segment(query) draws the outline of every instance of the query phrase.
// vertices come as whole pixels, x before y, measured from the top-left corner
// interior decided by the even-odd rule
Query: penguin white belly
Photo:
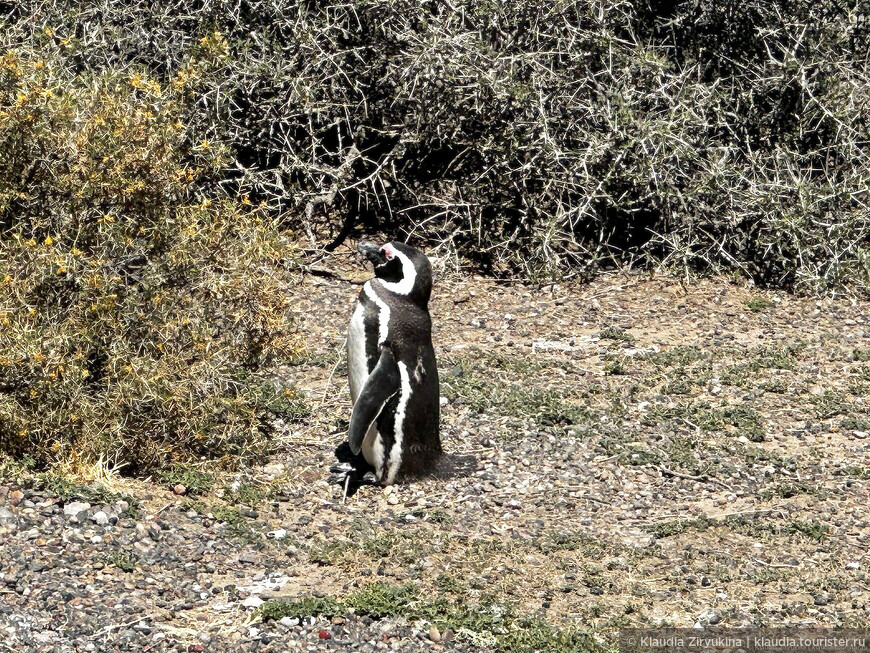
[[[373,423],[366,434],[362,444],[362,452],[365,459],[375,470],[376,476],[380,477],[380,471],[383,465],[384,449],[382,440],[377,430],[376,424]]]
[[[350,391],[353,405],[355,404],[369,375],[366,351],[366,337],[364,321],[364,306],[358,303],[352,316],[349,328],[347,346],[348,358],[348,378]],[[367,432],[362,444],[362,452],[367,462],[377,470],[381,469],[383,461],[383,445],[375,423],[373,423]]]
[[[364,307],[358,302],[351,319],[347,344],[349,385],[352,401],[355,404],[368,376],[368,368],[366,354],[366,338],[364,322]]]

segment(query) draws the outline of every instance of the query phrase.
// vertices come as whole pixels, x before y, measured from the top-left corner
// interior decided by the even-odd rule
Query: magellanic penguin
[[[432,272],[429,260],[421,251],[395,240],[381,247],[369,242],[359,242],[358,251],[374,264],[375,277],[363,286],[351,319],[347,343],[349,383],[353,407],[349,428],[348,443],[352,453],[363,458],[372,467],[376,482],[385,485],[393,484],[402,475],[423,473],[430,470],[442,453],[439,431],[439,381],[431,334],[431,322],[428,306],[432,288]]]

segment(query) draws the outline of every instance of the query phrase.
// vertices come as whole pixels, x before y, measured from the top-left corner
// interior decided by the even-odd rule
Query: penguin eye
[[[394,252],[392,248],[388,245],[386,245],[381,248],[381,250],[384,254],[387,260],[392,260],[394,257]]]

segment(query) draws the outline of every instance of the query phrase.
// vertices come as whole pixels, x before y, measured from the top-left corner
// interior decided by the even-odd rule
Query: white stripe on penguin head
[[[396,257],[400,260],[402,268],[402,279],[397,282],[390,282],[379,279],[383,287],[391,292],[400,295],[409,295],[413,289],[416,279],[416,269],[412,261],[406,255],[387,244],[382,248],[389,257]]]

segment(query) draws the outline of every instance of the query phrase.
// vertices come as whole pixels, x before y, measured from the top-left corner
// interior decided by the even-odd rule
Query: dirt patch
[[[417,650],[429,636],[427,620],[454,634],[453,643],[466,648],[524,650],[516,633],[533,631],[548,650],[573,650],[578,640],[564,633],[580,628],[607,642],[624,626],[718,624],[732,626],[759,624],[859,625],[866,623],[870,601],[868,500],[870,496],[870,328],[867,302],[811,300],[738,286],[718,278],[684,284],[674,279],[618,274],[587,284],[536,287],[449,274],[437,280],[431,310],[442,385],[444,449],[473,468],[385,489],[366,487],[344,502],[339,488],[326,483],[334,449],[345,437],[350,408],[344,359],[345,330],[359,285],[320,276],[300,276],[292,302],[303,318],[307,348],[303,358],[276,370],[276,382],[303,392],[312,418],[279,429],[280,454],[269,465],[219,479],[201,495],[178,498],[161,485],[136,483],[136,494],[149,490],[138,523],[119,521],[119,533],[70,535],[78,559],[104,560],[106,541],[139,554],[132,572],[97,564],[105,595],[126,591],[164,643],[263,646],[260,650],[285,650],[291,640],[315,644],[323,627],[350,641],[380,639],[404,650]],[[252,625],[258,599],[313,599],[294,611],[354,601],[382,620],[330,617],[297,626],[270,622]],[[35,520],[41,511],[62,526],[65,514],[51,497],[33,495]],[[365,278],[366,272],[337,255],[328,264],[346,278]],[[20,585],[30,572],[25,546],[20,572],[6,571]],[[139,637],[132,626],[102,632],[102,644],[124,632]],[[154,598],[179,573],[186,581]],[[19,585],[8,601],[29,601]],[[18,534],[30,534],[17,507]],[[423,622],[402,618],[410,608]],[[475,615],[456,626],[459,613]]]

